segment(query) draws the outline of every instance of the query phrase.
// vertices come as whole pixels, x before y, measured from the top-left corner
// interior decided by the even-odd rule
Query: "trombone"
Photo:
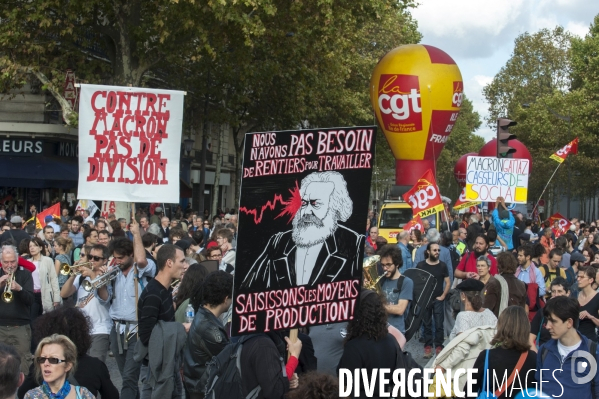
[[[73,274],[81,274],[82,271],[80,269],[81,267],[85,267],[89,269],[93,268],[89,266],[93,263],[91,262],[86,262],[71,266],[66,263],[62,263],[60,266],[60,274],[65,276],[69,276]]]
[[[11,288],[12,283],[15,279],[15,276],[13,272],[10,277],[6,280],[6,285],[2,296],[2,300],[6,303],[11,303],[13,300],[13,294]]]

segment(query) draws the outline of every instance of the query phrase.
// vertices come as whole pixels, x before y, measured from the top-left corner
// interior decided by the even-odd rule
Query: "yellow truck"
[[[412,207],[407,203],[400,200],[386,200],[383,204],[379,213],[378,222],[379,236],[384,237],[390,245],[397,243],[397,235],[403,231],[403,226],[413,218]],[[441,212],[423,218],[422,220],[428,220],[431,227],[436,228],[442,231],[447,228],[445,212]],[[441,224],[443,224],[442,228],[438,228]]]

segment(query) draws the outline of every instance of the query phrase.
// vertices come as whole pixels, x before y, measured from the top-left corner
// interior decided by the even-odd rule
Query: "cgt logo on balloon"
[[[385,129],[392,132],[401,133],[406,133],[418,131],[422,129],[422,117],[421,96],[419,90],[419,83],[418,76],[382,74],[380,77],[378,103]]]

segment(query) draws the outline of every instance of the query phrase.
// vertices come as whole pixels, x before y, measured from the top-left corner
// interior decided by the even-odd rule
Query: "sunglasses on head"
[[[66,362],[66,360],[59,359],[55,358],[37,357],[36,361],[37,361],[38,364],[43,364],[47,361],[45,360],[49,361],[49,363],[54,365]]]

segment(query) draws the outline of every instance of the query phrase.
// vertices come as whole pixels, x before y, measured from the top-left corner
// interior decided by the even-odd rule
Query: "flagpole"
[[[538,204],[551,181],[554,176],[558,170],[562,163],[559,163],[558,165],[551,176],[543,190],[540,196],[533,209],[532,214],[533,215],[538,206]]]

